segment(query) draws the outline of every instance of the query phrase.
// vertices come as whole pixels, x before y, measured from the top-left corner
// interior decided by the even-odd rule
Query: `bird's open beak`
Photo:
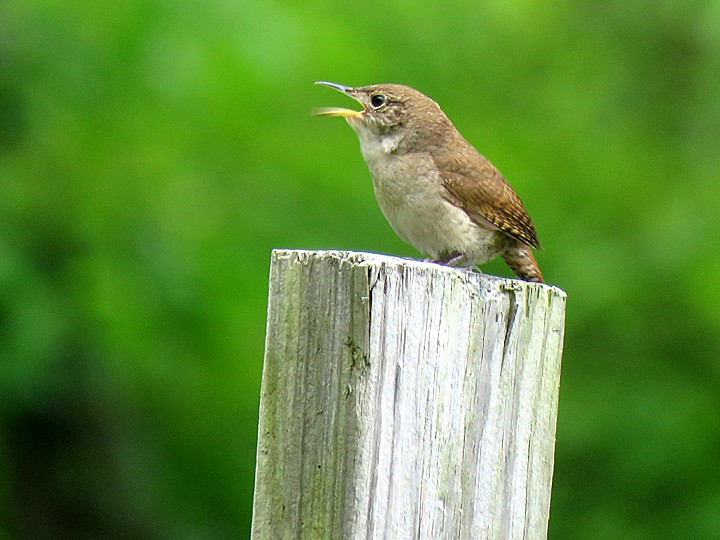
[[[320,108],[313,110],[313,115],[318,116],[324,116],[354,118],[361,116],[364,111],[357,111],[344,108],[332,107],[325,108]],[[330,87],[346,94],[354,98],[354,97],[351,93],[354,88],[334,83],[322,81],[319,81],[314,84]]]
[[[343,108],[331,107],[325,108],[318,108],[313,110],[312,113],[314,116],[345,117],[357,117],[362,115],[362,111],[357,111]]]

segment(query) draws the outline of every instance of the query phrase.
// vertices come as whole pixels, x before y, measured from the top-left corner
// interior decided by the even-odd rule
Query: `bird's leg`
[[[446,260],[438,261],[445,265],[454,267],[458,267],[467,266],[467,262],[464,254],[460,253],[455,254],[451,254]]]
[[[464,253],[451,253],[447,255],[443,254],[437,259],[431,261],[435,263],[456,268],[462,268],[469,272],[475,272],[482,273],[482,271],[475,265],[469,261]]]

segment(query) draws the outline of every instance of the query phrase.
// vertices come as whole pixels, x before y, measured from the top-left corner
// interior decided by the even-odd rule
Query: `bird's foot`
[[[439,259],[434,262],[448,266],[455,267],[470,267],[474,266],[467,258],[464,253],[452,253],[447,258]]]
[[[465,255],[461,253],[456,253],[447,258],[439,259],[426,259],[426,262],[431,262],[463,270],[470,273],[478,273],[482,274],[482,272],[477,266],[467,259]]]

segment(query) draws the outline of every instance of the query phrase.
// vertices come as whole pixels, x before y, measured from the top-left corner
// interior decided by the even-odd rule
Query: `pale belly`
[[[461,256],[453,262],[459,266],[468,266],[482,264],[494,258],[502,251],[503,237],[498,231],[476,223],[465,212],[448,201],[443,190],[442,183],[431,159],[415,154],[383,159],[381,163],[366,158],[372,174],[375,194],[382,212],[395,232],[405,241],[422,253],[436,260],[446,260],[453,256]]]

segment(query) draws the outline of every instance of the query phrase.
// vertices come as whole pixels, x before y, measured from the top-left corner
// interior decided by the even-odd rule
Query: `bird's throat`
[[[396,153],[400,144],[402,137],[400,133],[396,133],[385,135],[381,135],[369,129],[357,122],[353,122],[348,119],[348,122],[357,133],[363,155],[368,164],[372,161],[382,160],[392,154]]]

